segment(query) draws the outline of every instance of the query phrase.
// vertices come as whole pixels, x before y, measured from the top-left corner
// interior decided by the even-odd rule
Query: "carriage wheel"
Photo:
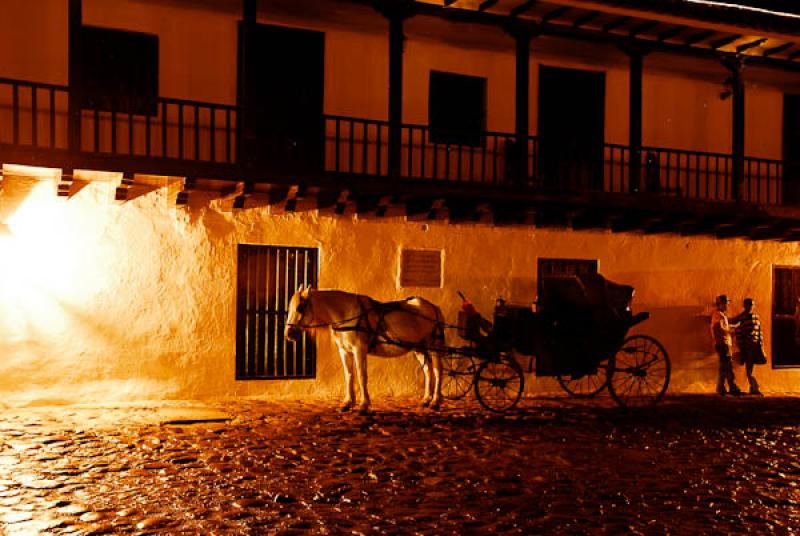
[[[488,410],[496,412],[503,412],[514,408],[521,398],[524,388],[524,376],[521,366],[514,358],[503,355],[491,360],[485,361],[481,364],[475,377],[475,393],[481,405]]]
[[[448,353],[441,356],[442,366],[442,373],[441,388],[443,398],[450,400],[458,400],[464,397],[473,386],[477,366],[471,356],[452,353]]]
[[[616,402],[623,407],[642,407],[654,405],[662,398],[669,384],[671,367],[667,352],[661,344],[650,336],[637,335],[628,338],[624,341],[621,348],[609,362],[609,391]]]
[[[571,374],[559,375],[557,378],[559,384],[571,397],[578,398],[592,398],[608,386],[608,364],[599,364],[596,374],[587,374],[577,378],[573,378]]]

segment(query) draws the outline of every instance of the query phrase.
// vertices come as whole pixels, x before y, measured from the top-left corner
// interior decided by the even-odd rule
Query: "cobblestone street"
[[[310,403],[249,401],[217,403],[201,410],[182,405],[6,410],[0,428],[0,521],[6,534],[293,534],[660,533],[788,533],[800,525],[800,397],[669,397],[657,408],[624,414],[605,399],[584,403],[562,398],[525,399],[520,409],[505,416],[490,415],[473,403],[449,404],[439,413],[421,410],[410,400],[376,400],[372,415],[341,414],[333,400]]]

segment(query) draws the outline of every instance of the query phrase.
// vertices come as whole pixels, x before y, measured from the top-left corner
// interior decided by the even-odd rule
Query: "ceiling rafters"
[[[575,19],[573,22],[573,27],[580,27],[596,19],[601,15],[601,11],[593,11]]]
[[[630,37],[634,37],[641,34],[645,33],[656,28],[660,24],[659,21],[652,20],[644,22],[632,28],[629,33]]]
[[[530,10],[538,3],[538,0],[528,0],[523,3],[518,5],[511,9],[509,13],[511,17],[517,17]]]
[[[770,48],[764,50],[763,56],[770,56],[787,50],[793,47],[796,44],[793,42],[789,42]]]
[[[707,30],[693,35],[687,38],[684,42],[685,45],[690,46],[694,45],[703,41],[704,41],[714,35],[716,32],[712,30]]]
[[[760,38],[740,45],[736,48],[737,52],[741,53],[752,48],[758,47],[767,41],[767,38]]]
[[[736,41],[742,38],[742,35],[734,35],[732,36],[724,37],[711,43],[711,48],[715,50],[731,44]]]
[[[680,25],[674,27],[659,34],[657,38],[658,41],[661,42],[677,37],[688,29],[688,27],[684,25]]]
[[[603,26],[603,32],[609,32],[615,29],[620,27],[625,24],[632,19],[630,16],[623,16],[615,19],[608,23]]]
[[[630,27],[625,30],[613,32],[609,31],[628,25],[634,26],[648,20],[631,16],[618,16],[610,20],[603,26],[583,26],[581,19],[595,20],[609,14],[602,11],[597,15],[588,10],[575,20],[548,22],[528,20],[537,26],[540,34],[596,42],[616,42],[620,40],[632,40],[649,45],[657,44],[656,49],[667,52],[715,58],[732,53],[711,49],[708,41],[718,40],[731,33],[714,30],[708,30],[684,24],[679,25],[661,22],[665,29],[656,35],[632,37],[628,35]],[[510,21],[521,20],[515,18],[541,4],[538,0],[510,2],[510,6],[506,5],[499,11],[487,11],[489,8],[501,4],[492,0],[485,0],[476,6],[466,7],[457,2],[452,6],[445,9],[442,3],[438,5],[419,0],[413,0],[417,13],[424,14],[437,15],[451,20],[505,27]],[[752,62],[781,69],[800,70],[800,62],[795,61],[800,55],[793,52],[790,46],[779,50],[792,54],[777,56],[777,51],[764,54],[761,50],[744,55]],[[373,4],[374,0],[352,0],[356,2]]]
[[[562,16],[573,9],[568,6],[562,6],[547,13],[542,16],[542,22],[548,22],[556,19]]]

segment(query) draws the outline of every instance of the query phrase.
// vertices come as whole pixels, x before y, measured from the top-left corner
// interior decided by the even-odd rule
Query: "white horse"
[[[351,363],[354,364],[360,395],[359,411],[367,413],[370,403],[367,387],[367,354],[383,357],[397,357],[413,351],[422,366],[425,377],[425,392],[422,406],[438,408],[441,402],[441,360],[438,352],[444,345],[444,320],[440,309],[429,301],[416,297],[396,302],[378,302],[366,296],[334,290],[305,289],[301,286],[291,299],[285,333],[288,340],[296,341],[304,330],[329,329],[337,346],[343,366],[345,389],[342,411],[350,410],[355,404],[353,377]]]

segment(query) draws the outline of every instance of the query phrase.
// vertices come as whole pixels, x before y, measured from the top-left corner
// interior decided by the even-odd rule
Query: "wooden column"
[[[643,94],[643,60],[648,51],[640,46],[633,46],[623,47],[624,52],[629,56],[629,146],[629,192],[633,193],[646,190],[641,181],[642,161],[642,135],[643,127],[642,116]]]
[[[745,91],[742,73],[744,64],[741,57],[723,59],[723,65],[730,70],[731,75],[728,80],[731,89],[732,99],[732,192],[735,200],[742,200],[745,174]]]
[[[81,147],[81,105],[82,101],[81,74],[81,54],[80,50],[82,19],[82,0],[69,0],[68,9],[68,84],[69,88],[68,105],[68,148],[72,151],[79,151]]]
[[[246,168],[254,166],[252,157],[255,148],[253,120],[252,115],[248,111],[252,105],[252,97],[250,87],[252,83],[252,75],[249,71],[249,65],[252,59],[248,55],[248,42],[253,39],[253,31],[256,25],[257,0],[242,0],[242,20],[239,26],[238,39],[237,74],[237,161],[240,165]]]
[[[389,18],[389,90],[389,152],[388,156],[389,174],[392,178],[399,177],[402,147],[402,111],[403,79],[403,60],[404,44],[403,25],[404,17],[395,14]]]
[[[515,39],[515,140],[512,156],[514,168],[514,174],[517,181],[523,184],[528,182],[528,166],[527,158],[528,148],[530,104],[530,41],[538,34],[534,26],[519,24],[512,24],[506,27],[506,31]]]

